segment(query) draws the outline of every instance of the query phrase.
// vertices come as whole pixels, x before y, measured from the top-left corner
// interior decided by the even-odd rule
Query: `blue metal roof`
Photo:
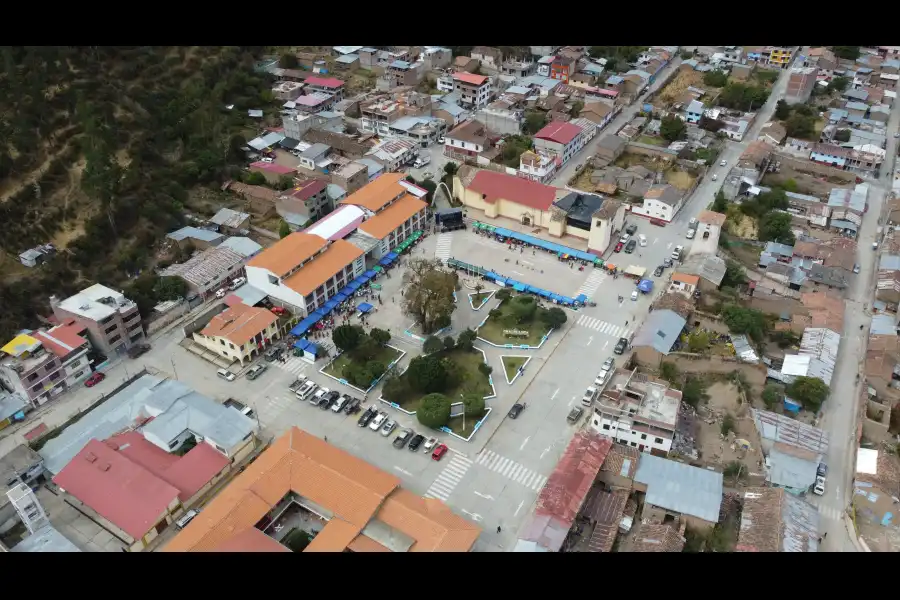
[[[723,490],[723,474],[644,453],[640,459],[634,480],[647,486],[645,502],[679,513],[693,516],[714,523],[718,522]]]

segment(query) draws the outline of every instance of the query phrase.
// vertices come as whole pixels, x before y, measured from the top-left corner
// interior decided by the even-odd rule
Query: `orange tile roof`
[[[315,537],[311,543],[305,548],[304,552],[343,552],[349,545],[360,533],[361,527],[346,522],[338,518],[333,518],[326,525]]]
[[[427,207],[426,203],[408,194],[373,217],[363,222],[358,228],[377,239],[382,239],[400,226],[408,219]]]
[[[301,263],[314,255],[327,245],[327,241],[316,235],[295,232],[282,239],[253,258],[246,266],[257,267],[269,270],[277,276],[283,276]]]
[[[360,248],[343,240],[334,240],[326,251],[315,257],[311,262],[283,281],[287,287],[304,296],[309,294],[364,253]]]
[[[381,544],[363,534],[360,534],[346,547],[354,553],[369,552],[390,552],[390,550]]]
[[[713,225],[722,226],[727,218],[725,214],[720,213],[708,210],[703,210],[698,216],[698,220],[699,222]]]
[[[699,284],[699,276],[679,273],[675,273],[672,277],[672,282],[676,281],[681,282],[695,286]]]
[[[254,307],[243,304],[236,304],[215,316],[201,332],[204,336],[224,338],[237,346],[241,346],[265,330],[277,321],[277,316],[267,309]]]
[[[348,547],[375,550],[378,545],[360,540],[359,532],[374,518],[415,540],[411,551],[469,551],[480,531],[477,526],[455,515],[440,501],[422,499],[400,488],[398,478],[297,428],[294,427],[277,440],[225,488],[163,550],[169,552],[210,551],[221,547],[256,524],[291,491],[331,511],[335,515],[320,535],[326,535],[312,550],[332,550],[342,541]]]
[[[389,202],[408,191],[399,183],[405,176],[401,173],[385,173],[349,196],[341,202],[345,204],[352,204],[360,206],[374,212],[378,212]]]
[[[216,552],[291,552],[290,549],[284,546],[255,527],[251,527],[229,539],[218,547],[212,550]]]

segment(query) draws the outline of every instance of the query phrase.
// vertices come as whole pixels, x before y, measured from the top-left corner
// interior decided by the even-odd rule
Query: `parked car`
[[[642,234],[641,233],[638,237],[639,243],[641,247],[646,247],[647,245],[647,237]]]
[[[628,340],[625,338],[620,338],[617,343],[613,350],[615,354],[620,355],[624,353],[628,346]]]
[[[638,290],[633,290],[630,297],[631,301],[637,301],[639,296],[639,294]]]
[[[381,428],[380,432],[382,436],[387,437],[396,429],[397,425],[395,420],[389,418],[384,424]]]
[[[377,409],[373,406],[369,406],[366,410],[359,418],[357,423],[359,427],[367,427],[377,414]]]
[[[677,260],[681,260],[683,250],[683,246],[677,245],[673,250],[670,257],[673,261]]]
[[[711,181],[717,181],[717,174],[713,174],[711,179],[713,180]]]
[[[664,268],[661,264],[660,266],[657,266],[653,273],[654,277],[659,277],[663,275]]]
[[[672,267],[674,263],[672,259],[668,257],[664,259],[663,263],[663,267],[666,268],[670,268]]]
[[[348,415],[353,414],[361,410],[360,404],[361,404],[359,399],[353,397],[345,396],[349,399],[346,405],[343,410]]]
[[[720,161],[720,166],[723,167],[727,166],[727,161],[723,159],[723,160]]]
[[[331,391],[327,388],[320,388],[310,397],[309,401],[311,405],[316,406],[323,402],[326,396]]]
[[[633,253],[636,248],[637,244],[635,240],[630,240],[625,246],[624,251],[629,254]]]
[[[581,417],[584,413],[584,408],[580,407],[574,407],[570,412],[567,417],[567,422],[571,424],[575,424]]]
[[[340,413],[349,401],[349,397],[345,395],[336,399],[336,400],[331,407],[331,410],[336,413]]]
[[[686,234],[686,239],[690,239],[689,240],[694,238],[696,234],[696,229],[689,229]]]
[[[89,388],[94,386],[105,379],[105,374],[101,372],[95,372],[85,380],[85,387]]]
[[[222,289],[217,290],[215,294],[216,299],[220,299],[224,298],[227,292],[228,291],[224,288],[220,288]]]
[[[135,359],[142,355],[151,349],[151,345],[144,343],[132,346],[127,353],[130,359]]]
[[[824,477],[826,477],[827,473],[827,465],[824,463],[819,463],[817,469],[817,476]]]
[[[621,242],[618,242],[615,247],[613,251],[617,253],[621,252],[624,246],[625,245]]]
[[[256,364],[249,369],[245,377],[250,380],[254,380],[267,370],[267,365],[261,364]]]
[[[244,285],[247,281],[245,277],[237,277],[228,286],[230,290],[235,290]]]
[[[413,437],[413,433],[411,429],[404,429],[394,440],[392,444],[396,449],[400,449],[404,448],[411,439]]]
[[[439,444],[432,453],[432,459],[436,461],[440,461],[443,456],[447,453],[448,447],[444,444]]]
[[[335,391],[330,391],[324,398],[322,402],[320,402],[319,407],[320,409],[325,410],[329,409],[340,397],[339,392]]]
[[[637,225],[635,224],[631,224],[627,226],[625,230],[627,234],[632,235],[634,235],[637,230]]]
[[[384,412],[379,412],[369,425],[369,428],[374,431],[378,431],[384,422],[388,419],[388,415]]]
[[[225,369],[218,369],[216,375],[230,382],[235,380],[236,378],[235,374]]]
[[[615,363],[615,359],[612,357],[608,357],[604,362],[601,367],[601,372],[606,372],[611,371]]]
[[[180,530],[187,526],[193,518],[195,518],[199,513],[199,511],[195,509],[191,509],[185,513],[182,517],[175,521],[176,528]]]
[[[667,222],[661,219],[660,219],[652,218],[654,219],[650,219],[650,223],[653,225],[661,227],[665,227],[667,223]]]
[[[508,413],[509,418],[516,419],[521,413],[524,409],[524,405],[517,403],[513,405]]]
[[[813,491],[817,495],[822,496],[825,492],[825,487],[826,481],[825,477],[817,476]]]
[[[274,362],[278,355],[278,348],[273,347],[269,349],[264,353],[264,359],[268,362]]]
[[[437,443],[437,438],[433,437],[431,437],[425,442],[424,447],[424,451],[427,452],[432,450]]]
[[[288,310],[283,307],[278,306],[274,306],[269,310],[274,314],[280,316],[286,315]]]
[[[858,264],[854,264],[853,269],[852,269],[854,274],[856,274],[860,273],[860,265]]]
[[[609,371],[601,371],[595,379],[594,382],[594,387],[599,388],[603,388],[607,382],[609,375]]]
[[[410,440],[408,448],[409,450],[414,452],[418,450],[422,444],[424,440],[424,436],[420,434],[417,434]]]

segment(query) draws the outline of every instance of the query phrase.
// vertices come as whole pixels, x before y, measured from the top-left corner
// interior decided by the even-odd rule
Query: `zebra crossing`
[[[288,372],[294,375],[300,375],[311,365],[299,357],[291,356],[287,358],[286,362],[274,361],[272,364],[278,368]]]
[[[463,478],[473,463],[471,460],[455,452],[451,452],[449,461],[424,495],[425,498],[434,498],[446,502],[449,497],[455,488]]]
[[[451,233],[447,232],[448,233],[442,233],[438,235],[436,243],[435,258],[445,262],[450,258],[451,254],[452,238]]]
[[[612,324],[593,317],[582,315],[577,319],[576,324],[616,338],[624,337],[628,337],[629,331],[627,327]]]
[[[575,295],[576,297],[581,294],[585,295],[589,298],[591,298],[602,282],[606,279],[607,275],[601,270],[594,268]]]
[[[532,470],[527,468],[516,462],[502,456],[492,451],[484,451],[478,457],[474,463],[478,464],[534,491],[539,491],[546,482],[547,478]]]
[[[825,504],[821,500],[817,504],[814,498],[811,502],[818,510],[821,517],[829,520],[838,521],[842,519],[842,510],[833,507]]]

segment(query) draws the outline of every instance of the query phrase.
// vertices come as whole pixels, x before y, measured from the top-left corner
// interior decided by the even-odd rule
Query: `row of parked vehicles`
[[[324,410],[350,415],[361,411],[361,401],[357,398],[320,386],[301,374],[288,388],[302,401],[307,401],[312,405]],[[414,452],[423,447],[425,452],[431,452],[433,460],[440,460],[448,450],[447,446],[439,443],[435,436],[426,440],[424,436],[406,428],[393,441],[393,447],[400,449],[405,447]],[[383,411],[379,411],[373,404],[365,410],[357,421],[358,427],[367,427],[374,431],[379,431],[383,437],[389,437],[397,428],[397,423]]]

